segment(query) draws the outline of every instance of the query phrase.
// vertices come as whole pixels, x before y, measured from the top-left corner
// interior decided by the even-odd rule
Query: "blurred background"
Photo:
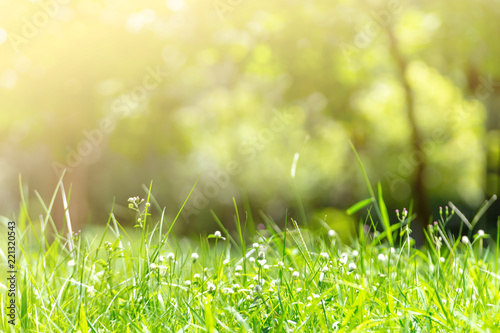
[[[380,180],[390,210],[409,206],[411,200],[423,226],[450,200],[471,218],[485,199],[500,192],[500,41],[500,1],[413,1],[241,0],[91,1],[48,0],[32,1],[0,0],[0,214],[12,220],[18,215],[20,204],[19,174],[33,219],[43,211],[34,190],[49,202],[63,169],[66,194],[71,190],[70,212],[75,231],[87,224],[104,224],[113,205],[118,221],[133,224],[134,215],[127,209],[127,198],[144,194],[152,179],[154,197],[170,218],[175,215],[200,174],[200,179],[176,227],[178,232],[196,233],[214,229],[210,208],[224,223],[233,225],[233,196],[241,209],[247,207],[258,225],[263,218],[259,211],[280,222],[291,216],[302,222],[297,196],[298,192],[308,218],[327,216],[327,222],[338,230],[348,230],[357,217],[347,216],[344,209],[369,196],[349,141],[354,144],[373,184]],[[495,226],[499,210],[496,203],[481,224]],[[63,206],[58,196],[54,210],[55,222],[63,226]],[[291,168],[297,152],[296,169]]]

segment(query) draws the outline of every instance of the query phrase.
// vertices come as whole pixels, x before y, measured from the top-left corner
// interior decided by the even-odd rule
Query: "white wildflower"
[[[207,290],[210,292],[212,292],[216,290],[216,288],[215,284],[214,284],[210,282],[207,285]]]
[[[223,291],[223,293],[228,294],[234,294],[234,290],[230,288],[224,288]]]
[[[377,258],[379,261],[387,261],[388,258],[387,257],[385,254],[382,253],[378,255]]]
[[[87,289],[87,291],[91,297],[95,296],[96,289],[92,286],[88,286]]]
[[[348,257],[347,253],[343,252],[341,255],[339,260],[342,265],[345,265],[347,263]]]
[[[223,240],[227,239],[224,237],[222,237],[222,235],[220,231],[215,231],[213,235],[215,238],[219,238]]]

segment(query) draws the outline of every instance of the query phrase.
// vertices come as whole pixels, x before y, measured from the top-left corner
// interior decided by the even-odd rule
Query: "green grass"
[[[256,230],[252,219],[244,220],[236,213],[234,233],[227,232],[228,222],[223,223],[214,216],[221,230],[202,236],[195,242],[177,238],[171,232],[175,221],[166,221],[162,212],[151,214],[151,187],[145,199],[131,198],[128,207],[137,213],[137,226],[132,229],[122,228],[111,212],[107,225],[99,235],[74,234],[70,237],[55,231],[50,213],[53,200],[45,205],[46,213],[36,225],[26,210],[24,199],[18,222],[17,287],[17,323],[15,329],[3,315],[0,327],[5,332],[309,332],[495,332],[500,328],[500,307],[499,234],[489,236],[481,232],[473,234],[466,224],[463,237],[455,238],[446,231],[446,224],[459,214],[446,207],[437,221],[427,231],[428,247],[416,249],[410,236],[412,215],[407,211],[388,215],[380,189],[377,198],[371,189],[372,197],[352,207],[350,213],[364,208],[368,209],[367,225],[359,225],[358,237],[349,244],[343,243],[336,233],[319,220],[320,228],[310,232],[288,217],[283,227],[265,217],[266,229]],[[4,279],[0,285],[1,311],[5,314],[7,301]],[[373,230],[378,222],[384,228],[381,234]],[[376,216],[369,214],[375,205]]]

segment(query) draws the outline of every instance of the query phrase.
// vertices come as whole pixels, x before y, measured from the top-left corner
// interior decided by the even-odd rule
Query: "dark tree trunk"
[[[416,169],[413,176],[412,192],[416,202],[415,209],[418,223],[422,230],[425,228],[429,221],[431,213],[430,211],[427,192],[425,184],[424,174],[426,167],[426,160],[424,151],[422,149],[423,140],[415,118],[415,106],[413,92],[406,76],[407,63],[403,56],[399,50],[397,41],[390,26],[388,25],[387,30],[390,41],[390,46],[392,54],[397,64],[401,82],[405,92],[407,115],[411,129],[412,143],[411,149],[413,154],[419,157],[416,163]]]

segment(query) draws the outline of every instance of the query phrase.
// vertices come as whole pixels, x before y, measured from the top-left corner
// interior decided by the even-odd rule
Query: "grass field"
[[[429,246],[417,250],[411,238],[412,213],[406,210],[388,214],[381,194],[376,198],[370,187],[371,197],[352,207],[349,212],[368,210],[368,219],[359,225],[358,237],[348,244],[341,241],[336,232],[320,221],[322,229],[309,231],[290,218],[282,227],[267,218],[265,228],[250,236],[247,230],[252,220],[235,215],[236,232],[232,235],[214,215],[220,229],[193,242],[176,238],[171,232],[176,220],[166,221],[160,213],[157,218],[151,215],[151,189],[145,199],[129,198],[129,208],[137,213],[137,224],[135,229],[123,229],[111,213],[106,227],[99,235],[75,234],[69,237],[57,232],[50,242],[45,236],[55,232],[50,213],[54,200],[43,204],[47,212],[36,226],[23,207],[17,222],[17,261],[16,326],[9,325],[10,316],[2,316],[0,327],[5,332],[233,332],[499,332],[500,311],[499,233],[489,236],[481,230],[473,233],[474,225],[495,198],[490,199],[471,222],[457,210],[444,207],[438,220],[425,231]],[[463,221],[462,235],[455,237],[446,231],[446,224],[458,215]],[[1,313],[8,314],[7,284],[4,279],[1,283]],[[381,233],[375,231],[377,223],[383,228]]]

